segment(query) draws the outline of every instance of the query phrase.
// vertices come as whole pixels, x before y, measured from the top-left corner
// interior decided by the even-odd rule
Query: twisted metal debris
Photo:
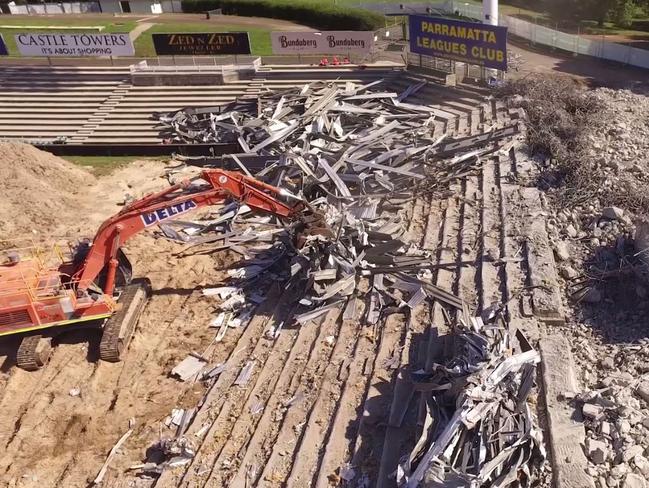
[[[381,81],[365,85],[312,83],[296,89],[265,93],[218,107],[190,108],[168,114],[158,114],[163,137],[184,143],[239,143],[242,153],[220,158],[180,158],[182,164],[169,172],[172,180],[194,170],[193,166],[231,166],[284,190],[287,199],[300,199],[323,218],[330,232],[301,235],[299,226],[285,227],[276,217],[253,215],[248,207],[232,202],[200,222],[171,221],[161,228],[167,237],[187,243],[181,254],[214,252],[226,249],[239,253],[243,259],[228,271],[227,285],[202,291],[209,298],[217,301],[217,314],[211,326],[219,329],[216,340],[221,340],[229,327],[244,327],[265,299],[278,300],[287,314],[265,333],[270,340],[278,337],[283,326],[321,320],[331,309],[344,309],[343,317],[350,316],[358,298],[366,302],[361,324],[376,326],[386,314],[412,309],[426,299],[434,299],[465,317],[455,337],[457,348],[453,357],[439,363],[431,375],[417,374],[413,380],[429,394],[427,424],[421,439],[397,474],[401,486],[445,486],[451,480],[459,486],[503,486],[508,482],[526,478],[541,457],[538,437],[526,399],[530,391],[538,355],[532,350],[508,358],[509,336],[505,326],[468,318],[464,301],[431,283],[434,256],[404,239],[410,203],[417,195],[445,192],[451,183],[480,168],[481,158],[499,149],[499,141],[518,132],[517,126],[495,128],[478,136],[454,139],[435,132],[436,108],[406,103],[406,99],[424,86],[423,82],[411,86],[401,93],[372,91]],[[214,374],[203,376],[205,381],[215,381]]]
[[[453,344],[452,353],[433,365],[431,373],[417,372],[412,375],[415,386],[426,398],[426,418],[422,434],[409,456],[399,467],[397,478],[399,486],[408,488],[453,486],[460,487],[479,487],[530,486],[545,458],[541,432],[534,424],[534,419],[527,400],[533,386],[540,355],[523,341],[521,351],[513,355],[508,327],[498,314],[498,320],[485,323],[481,317],[461,320],[454,333],[447,337]]]

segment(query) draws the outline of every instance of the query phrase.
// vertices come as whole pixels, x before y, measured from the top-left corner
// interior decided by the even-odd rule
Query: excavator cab
[[[20,334],[22,338],[17,355],[17,366],[27,370],[36,370],[46,363],[50,354],[52,337],[70,327],[91,322],[98,326],[114,315],[118,308],[115,298],[101,294],[101,288],[95,287],[98,292],[77,296],[76,284],[72,277],[78,258],[76,251],[64,251],[65,247],[56,245],[45,247],[23,241],[2,241],[0,255],[0,337]],[[120,285],[119,294],[131,281],[132,269],[129,261],[120,249],[121,264],[119,268]]]

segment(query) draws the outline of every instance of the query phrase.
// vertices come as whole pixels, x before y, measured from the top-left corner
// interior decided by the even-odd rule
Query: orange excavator
[[[149,279],[132,279],[132,267],[121,248],[128,239],[147,228],[199,208],[220,203],[229,198],[248,205],[252,210],[272,214],[306,229],[311,224],[323,222],[304,202],[288,192],[239,173],[216,169],[201,171],[199,176],[133,202],[101,225],[92,242],[77,245],[67,258],[59,251],[56,265],[52,265],[42,252],[33,252],[26,256],[14,249],[0,252],[4,256],[0,266],[0,336],[24,334],[17,353],[17,366],[27,370],[37,370],[46,363],[51,352],[51,339],[57,332],[74,325],[91,323],[101,325],[103,329],[100,345],[100,359],[113,362],[119,361],[151,292]]]

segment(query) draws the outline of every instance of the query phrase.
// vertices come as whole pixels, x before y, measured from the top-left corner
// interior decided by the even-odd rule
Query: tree
[[[628,27],[631,25],[636,8],[636,6],[632,0],[619,0],[614,8],[611,13],[612,19],[616,25],[623,27]]]
[[[597,21],[599,26],[602,27],[611,14],[617,7],[620,0],[589,0],[587,11],[588,15],[583,19],[592,19]]]
[[[628,27],[631,23],[635,12],[638,7],[646,9],[649,13],[649,0],[543,0],[542,5],[555,21],[561,23],[565,22],[574,23],[583,20],[595,20],[601,28],[604,25],[605,21],[609,20],[622,27]]]
[[[544,7],[553,19],[560,23],[567,21],[571,23],[576,21],[582,18],[585,1],[583,0],[544,0],[543,3]]]

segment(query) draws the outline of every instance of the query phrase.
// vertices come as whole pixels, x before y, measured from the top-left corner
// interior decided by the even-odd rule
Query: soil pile
[[[19,143],[0,143],[0,216],[0,239],[11,239],[43,229],[49,229],[61,222],[78,216],[78,209],[76,203],[76,195],[95,182],[94,176],[72,164],[62,159],[28,145]]]

